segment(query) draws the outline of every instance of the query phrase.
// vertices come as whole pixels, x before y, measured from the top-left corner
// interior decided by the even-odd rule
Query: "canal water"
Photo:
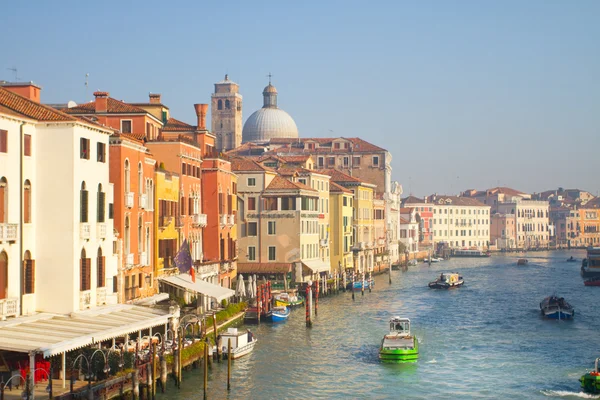
[[[349,292],[319,300],[319,310],[312,329],[306,329],[304,308],[294,309],[288,321],[275,325],[262,322],[260,326],[248,326],[260,340],[251,354],[233,363],[231,391],[226,392],[227,363],[214,364],[209,375],[208,399],[289,399],[293,398],[350,399],[510,398],[515,399],[558,398],[599,398],[581,392],[578,380],[600,355],[600,287],[585,287],[579,274],[580,262],[565,262],[571,254],[580,261],[586,252],[578,250],[501,255],[485,259],[456,258],[430,265],[420,264],[403,271],[393,271],[391,286],[386,275],[378,276],[372,293],[356,293],[354,302]],[[379,344],[387,329],[388,318],[395,315],[411,318],[413,331],[420,341],[420,359],[413,364],[383,364],[378,359]],[[576,314],[573,321],[543,320],[538,303],[551,293],[562,296],[575,307]],[[202,368],[185,373],[180,390],[169,383],[168,392],[159,399],[203,399]],[[426,286],[442,272],[458,272],[464,277],[465,286],[452,290],[432,290]],[[528,266],[516,266],[518,257],[530,259]]]

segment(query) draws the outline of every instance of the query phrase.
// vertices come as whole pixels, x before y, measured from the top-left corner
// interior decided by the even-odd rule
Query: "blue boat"
[[[346,289],[349,290],[353,289],[356,290],[361,290],[363,286],[362,287],[363,283],[362,281],[358,281],[354,282],[351,282],[347,284]],[[365,278],[364,283],[364,288],[367,289],[369,288],[369,281],[371,284],[371,288],[373,288],[375,283],[374,279],[369,280]]]
[[[273,322],[281,322],[286,321],[290,314],[290,308],[286,307],[273,307],[267,314],[267,318],[271,320]]]
[[[574,317],[575,312],[573,308],[564,298],[553,295],[546,298],[540,303],[540,307],[542,315],[547,318],[552,319],[570,319]]]

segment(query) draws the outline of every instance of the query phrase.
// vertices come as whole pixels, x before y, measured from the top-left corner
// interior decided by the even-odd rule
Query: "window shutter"
[[[115,276],[117,275],[113,276],[113,293],[117,293],[118,291],[118,285],[117,276]]]
[[[182,196],[181,199],[180,204],[181,216],[186,215],[186,206],[185,197]]]
[[[5,130],[0,130],[0,152],[6,153],[7,151],[7,131]]]
[[[85,261],[84,259],[80,259],[80,291],[84,291],[85,284]]]
[[[192,197],[189,197],[188,200],[188,214],[190,215],[194,214],[194,202]]]
[[[105,257],[103,256],[99,256],[97,262],[97,287],[105,287]]]
[[[5,223],[5,217],[7,213],[5,211],[5,186],[1,184],[0,185],[0,223]]]
[[[86,260],[86,290],[90,290],[91,288],[91,260],[92,259],[88,258]]]
[[[113,219],[114,217],[114,207],[113,203],[109,203],[108,211],[109,215],[108,214],[109,219]]]
[[[105,193],[103,192],[98,192],[98,196],[97,215],[97,222],[101,222],[101,223],[105,222]]]
[[[88,191],[86,190],[81,190],[81,205],[80,203],[81,215],[80,222],[85,223],[89,222],[88,221]]]
[[[31,223],[31,188],[26,186],[24,189],[24,223]]]

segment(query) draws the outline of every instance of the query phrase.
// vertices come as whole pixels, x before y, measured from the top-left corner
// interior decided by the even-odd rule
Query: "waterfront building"
[[[112,211],[113,186],[109,181],[108,146],[111,130],[87,120],[74,117],[39,103],[41,88],[33,83],[3,84],[0,88],[0,318],[46,312],[65,314],[116,302],[117,298],[113,281],[117,274],[117,258],[114,244]]]
[[[579,208],[579,220],[580,236],[579,234],[580,242],[585,246],[589,246],[598,247],[600,244],[600,198],[596,197],[588,201]]]
[[[375,261],[375,250],[374,213],[374,199],[376,186],[334,169],[328,169],[324,170],[320,170],[321,173],[329,175],[332,181],[353,192],[353,241],[354,245],[352,249],[354,254],[353,269],[359,272],[368,272],[374,270]]]
[[[519,199],[531,199],[531,195],[511,188],[503,187],[496,187],[482,191],[472,190],[474,189],[467,190],[461,194],[461,197],[466,197],[475,199],[482,203],[491,206],[490,215],[494,214],[498,212],[498,205],[502,203],[511,203],[516,201]]]
[[[433,242],[433,205],[428,202],[427,198],[419,198],[411,195],[402,200],[402,207],[406,209],[406,207],[415,209],[416,213],[415,217],[417,222],[419,225],[419,234],[418,239],[421,246],[430,246]]]
[[[386,268],[390,267],[390,259],[388,249],[386,246],[386,238],[388,234],[385,219],[385,202],[382,195],[375,195],[373,202],[373,230],[374,268],[377,271],[381,271]]]
[[[516,249],[516,215],[513,213],[503,214],[505,213],[496,213],[490,216],[490,239],[491,245],[495,246],[497,250],[509,250]]]
[[[131,134],[114,133],[110,136],[109,157],[109,169],[110,181],[114,186],[114,203],[113,208],[115,233],[117,234],[117,251],[119,258],[117,282],[120,303],[156,294],[157,288],[154,272],[153,258],[155,229],[154,222],[154,180],[156,160],[141,140],[137,139]]]
[[[354,245],[353,238],[353,198],[354,196],[352,191],[341,186],[334,182],[330,182],[329,187],[330,200],[331,242],[331,253],[330,259],[331,267],[331,271],[341,272],[347,269],[353,269],[353,253],[352,249]]]
[[[155,172],[155,203],[154,208],[157,212],[155,214],[154,274],[157,277],[170,274],[176,272],[176,268],[174,258],[179,248],[179,233],[176,224],[176,218],[179,214],[180,188],[180,179],[179,174],[166,170],[164,164],[159,161],[158,166]]]
[[[417,211],[415,207],[405,207],[400,209],[400,235],[399,240],[404,245],[405,253],[411,254],[415,254],[419,252],[419,224],[417,221]]]
[[[580,236],[581,231],[579,221],[579,217],[580,215],[576,205],[571,207],[573,208],[564,206],[550,207],[549,218],[551,224],[555,226],[556,231],[555,238],[555,243],[558,248],[566,248],[583,246]]]
[[[433,209],[433,218],[432,222],[433,236],[433,242],[434,246],[440,243],[446,243],[450,248],[471,249],[483,249],[488,247],[490,243],[490,207],[473,198],[440,195],[434,194],[427,198]]]
[[[392,182],[392,187],[385,200],[388,204],[389,214],[389,223],[387,227],[387,232],[389,244],[389,255],[390,263],[393,264],[399,263],[400,259],[399,238],[400,240],[400,220],[401,216],[400,211],[401,207],[401,197],[403,190],[401,185],[397,182]]]
[[[241,145],[242,141],[242,97],[239,93],[239,85],[231,80],[225,74],[225,79],[215,84],[215,90],[211,97],[211,130],[216,137],[216,149],[219,151],[225,151],[233,149]]]
[[[516,229],[514,238],[517,249],[548,248],[552,233],[552,229],[549,223],[549,205],[547,201],[539,201],[523,199],[517,196],[513,198],[512,202],[505,201],[496,205],[497,212],[501,214],[515,214]]]
[[[269,84],[263,89],[263,107],[251,114],[244,124],[242,134],[242,142],[263,142],[273,138],[287,138],[298,139],[298,129],[295,122],[289,114],[278,107],[277,100],[278,93],[276,89],[271,83],[269,78]]]

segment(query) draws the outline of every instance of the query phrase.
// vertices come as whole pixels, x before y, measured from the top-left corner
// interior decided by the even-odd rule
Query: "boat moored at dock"
[[[304,302],[304,297],[286,292],[282,292],[274,295],[274,301],[276,308],[281,306],[286,307],[292,307],[301,306]]]
[[[276,306],[271,309],[271,310],[267,312],[267,319],[271,320],[273,322],[282,322],[287,320],[290,314],[290,310],[288,307],[284,306]]]
[[[217,344],[221,350],[224,357],[228,358],[230,356],[228,352],[228,342],[231,338],[231,355],[232,359],[237,359],[251,352],[258,340],[250,330],[244,331],[240,331],[236,328],[228,328],[226,332],[222,332],[218,337]]]
[[[410,327],[410,319],[396,316],[389,320],[389,333],[384,336],[382,340],[379,353],[379,357],[382,361],[395,362],[412,362],[417,361],[419,351],[418,346],[418,342],[415,336],[411,334]]]
[[[491,253],[492,252],[488,251],[473,249],[467,249],[463,250],[457,249],[452,252],[452,257],[491,257]]]
[[[542,315],[547,318],[552,319],[570,319],[574,316],[575,312],[573,308],[563,297],[559,297],[555,295],[547,297],[540,303],[540,307]]]
[[[441,273],[439,278],[432,282],[428,284],[429,288],[438,289],[447,289],[462,286],[464,283],[463,277],[456,273]]]
[[[587,257],[582,260],[581,273],[582,277],[585,278],[600,277],[600,247],[587,247]]]

